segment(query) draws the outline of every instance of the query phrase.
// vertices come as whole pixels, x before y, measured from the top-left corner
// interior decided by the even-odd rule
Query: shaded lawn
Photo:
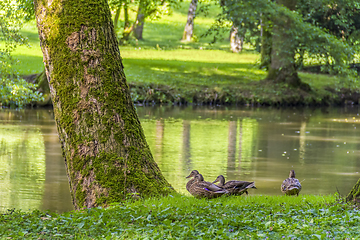
[[[0,215],[0,238],[63,239],[268,239],[358,239],[360,219],[360,213],[358,209],[339,201],[335,195],[320,196],[308,195],[302,195],[298,197],[278,196],[257,196],[225,197],[209,200],[175,194],[170,196],[136,201],[129,201],[106,208],[97,208],[68,212],[61,214],[41,212],[36,210],[28,213],[17,211],[4,215]]]

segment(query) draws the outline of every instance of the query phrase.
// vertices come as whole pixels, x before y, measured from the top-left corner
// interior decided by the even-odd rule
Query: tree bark
[[[75,209],[109,205],[110,203],[122,201],[131,196],[135,198],[166,194],[173,191],[153,159],[131,99],[111,18],[111,14],[106,0],[93,0],[90,5],[87,1],[69,0],[58,1],[48,0],[35,0],[36,17],[42,51],[53,103],[55,118],[69,182],[72,199]]]
[[[233,24],[232,28],[231,26],[230,37],[230,48],[233,53],[238,53],[242,51],[243,47],[243,42],[244,38],[245,37],[241,36],[240,37],[239,28],[237,27]]]
[[[272,37],[271,32],[268,28],[270,27],[263,23],[265,22],[266,19],[262,14],[261,19],[261,59],[260,68],[264,68],[268,70],[270,66],[271,62]]]
[[[197,6],[198,0],[192,0],[190,4],[188,12],[187,23],[186,23],[182,39],[182,41],[191,41],[193,36],[194,25],[194,21],[195,19]]]
[[[124,1],[124,26],[123,33],[122,37],[120,41],[121,44],[128,40],[129,40],[130,34],[132,33],[133,29],[133,28],[130,24],[129,15],[128,6],[128,2],[126,1]]]
[[[291,33],[288,32],[291,28],[291,22],[286,16],[280,15],[273,19],[273,21],[272,49],[271,50],[271,62],[267,78],[276,82],[285,82],[294,87],[299,86],[301,83],[300,79],[298,76],[297,71],[295,65],[295,47],[293,44]],[[291,10],[294,10],[296,5],[297,0],[275,0],[279,5],[283,5]]]
[[[116,11],[114,19],[114,27],[115,33],[116,33],[119,27],[118,24],[119,19],[121,11],[121,7],[123,6],[119,5]]]
[[[358,204],[360,203],[360,179],[359,179],[350,192],[346,198],[347,201],[352,201]]]
[[[145,4],[146,4],[145,0],[140,0],[136,20],[133,26],[133,35],[136,39],[141,40],[143,39],[143,31],[145,20]]]

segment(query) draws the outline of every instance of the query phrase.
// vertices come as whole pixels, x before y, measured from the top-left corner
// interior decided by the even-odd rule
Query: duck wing
[[[204,182],[200,182],[199,185],[200,186],[209,191],[216,192],[222,192],[220,193],[228,192],[223,188],[218,186],[212,183],[203,181]]]
[[[223,188],[228,189],[238,189],[238,190],[242,189],[255,188],[256,190],[255,183],[256,182],[239,181],[231,180],[233,181],[229,181],[224,184]]]

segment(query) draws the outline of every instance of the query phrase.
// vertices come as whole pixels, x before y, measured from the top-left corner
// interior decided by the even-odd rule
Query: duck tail
[[[255,185],[255,182],[251,182],[246,188],[252,188],[257,189]]]

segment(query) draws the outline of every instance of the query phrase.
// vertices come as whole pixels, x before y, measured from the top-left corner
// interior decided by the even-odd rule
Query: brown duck
[[[190,186],[196,181],[195,176],[200,173],[196,170],[193,170],[190,174],[190,175],[185,178],[193,178],[191,179],[190,179],[186,185],[186,189],[189,191]]]
[[[239,181],[235,180],[231,180],[227,182],[225,182],[225,179],[223,175],[219,175],[213,183],[219,182],[219,184],[217,186],[221,187],[225,189],[229,192],[229,195],[241,195],[244,193],[248,194],[247,190],[250,188],[252,188],[256,189],[255,184],[255,182]]]
[[[291,170],[288,178],[284,180],[281,186],[281,191],[287,195],[295,195],[295,193],[298,197],[300,190],[301,192],[302,187],[298,179],[295,178],[295,174],[294,170]]]
[[[204,177],[200,174],[198,174],[194,176],[195,181],[186,189],[195,197],[198,198],[206,198],[210,199],[219,197],[225,194],[228,194],[228,191],[220,187],[219,187],[212,183],[204,181]]]

